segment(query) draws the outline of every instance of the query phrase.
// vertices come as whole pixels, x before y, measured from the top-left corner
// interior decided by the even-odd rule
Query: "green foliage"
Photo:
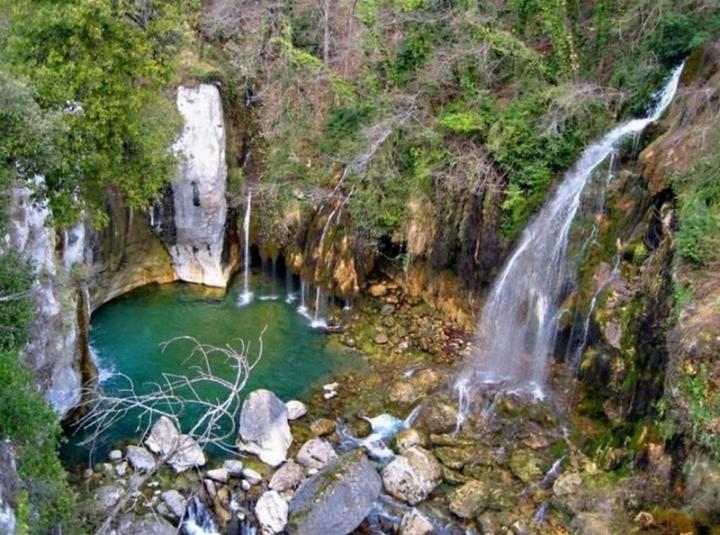
[[[713,134],[713,139],[706,156],[691,166],[689,170],[673,179],[673,187],[679,202],[679,229],[676,235],[676,240],[678,251],[682,258],[697,266],[702,266],[719,259],[718,248],[720,241],[720,182],[718,178],[718,169],[720,169],[720,129]]]
[[[61,224],[72,222],[85,206],[98,217],[107,187],[112,186],[122,192],[132,207],[144,207],[172,174],[174,159],[168,149],[174,140],[179,124],[170,96],[166,90],[175,70],[178,51],[183,41],[186,13],[195,3],[164,0],[140,3],[130,0],[103,2],[92,0],[63,1],[41,0],[30,2],[19,0],[1,0],[0,9],[6,13],[8,23],[0,34],[3,67],[14,76],[27,80],[37,93],[36,101],[45,113],[59,115],[64,134],[54,140],[56,159],[46,168],[41,169],[46,178],[48,198],[56,219]]]
[[[687,370],[680,378],[677,383],[678,389],[683,399],[683,416],[682,423],[674,421],[669,402],[666,398],[660,399],[656,405],[661,421],[660,430],[666,440],[678,433],[688,432],[693,442],[705,448],[715,460],[720,461],[720,436],[717,432],[716,426],[720,418],[720,393],[717,389],[717,385],[713,386],[706,364],[701,364],[698,369]]]
[[[555,79],[567,76],[576,69],[575,63],[576,59],[572,34],[568,25],[567,5],[565,0],[511,0],[510,5],[517,15],[516,28],[522,35],[535,36],[548,36],[552,46],[551,52],[546,59],[547,71],[548,75]]]
[[[12,350],[22,347],[27,340],[29,325],[32,315],[32,306],[26,294],[32,283],[32,272],[25,263],[13,252],[8,252],[0,256],[0,295],[7,300],[0,302],[0,350]],[[10,299],[13,295],[16,298]]]
[[[456,112],[454,113],[448,113],[440,117],[439,122],[440,125],[455,133],[462,134],[468,134],[477,133],[484,129],[486,126],[482,116],[472,112]]]
[[[327,153],[333,153],[344,141],[356,139],[361,126],[367,123],[371,116],[372,110],[369,106],[353,107],[336,106],[330,109],[329,113],[324,126],[324,136],[320,143],[320,149]]]
[[[67,482],[65,473],[56,454],[61,432],[57,416],[34,389],[31,374],[22,367],[15,351],[1,350],[0,355],[0,381],[4,385],[0,392],[0,436],[9,437],[15,445],[18,458],[18,474],[27,493],[32,509],[38,515],[21,515],[20,522],[29,524],[30,533],[44,533],[71,520],[75,497]]]
[[[600,103],[589,101],[583,102],[564,113],[565,117],[550,129],[546,123],[545,112],[551,104],[555,95],[551,92],[529,93],[522,98],[505,105],[498,101],[486,100],[479,109],[468,109],[458,102],[450,107],[451,112],[441,116],[440,124],[454,133],[468,135],[479,134],[502,172],[509,178],[502,207],[504,214],[502,227],[505,237],[512,240],[517,236],[530,216],[542,203],[552,180],[571,166],[587,142],[607,125],[607,112]]]

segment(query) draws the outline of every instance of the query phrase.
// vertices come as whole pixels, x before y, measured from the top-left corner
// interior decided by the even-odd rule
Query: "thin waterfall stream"
[[[557,334],[561,290],[571,272],[566,257],[569,232],[581,202],[581,196],[585,187],[600,166],[615,154],[626,140],[639,135],[650,124],[658,120],[671,102],[677,90],[684,63],[675,69],[664,87],[657,95],[655,104],[644,118],[630,120],[617,126],[599,140],[586,148],[575,165],[568,171],[552,196],[523,232],[513,252],[490,291],[480,317],[474,354],[467,361],[455,384],[460,402],[458,427],[464,423],[476,392],[487,388],[514,391],[540,398],[544,397],[548,362]]]
[[[244,270],[243,275],[243,290],[239,297],[239,305],[248,305],[252,300],[253,294],[250,290],[250,267],[251,262],[250,253],[250,228],[251,220],[252,198],[252,191],[248,189],[246,210],[243,223],[244,246],[243,257]]]

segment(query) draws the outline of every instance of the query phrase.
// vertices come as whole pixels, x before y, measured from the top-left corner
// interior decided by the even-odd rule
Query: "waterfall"
[[[250,254],[250,231],[252,200],[252,191],[248,189],[247,204],[243,224],[244,241],[243,260],[244,267],[243,280],[243,291],[240,297],[239,304],[243,306],[248,304],[252,301],[253,295],[249,288],[250,268],[251,261]]]
[[[316,287],[315,308],[313,318],[311,322],[311,328],[327,328],[327,322],[326,318],[328,299],[327,297],[319,285]]]
[[[289,266],[286,266],[286,303],[290,304],[294,302],[297,298],[297,296],[294,292],[294,288],[292,271],[290,270]]]
[[[616,127],[585,150],[576,163],[566,174],[553,195],[523,232],[515,249],[492,288],[482,311],[476,338],[476,349],[458,378],[455,385],[460,399],[459,425],[466,418],[475,390],[483,385],[526,393],[540,398],[544,396],[547,363],[554,345],[558,321],[561,293],[570,271],[566,258],[569,231],[580,204],[582,191],[599,166],[615,153],[624,141],[641,133],[651,123],[659,119],[672,100],[677,89],[683,65],[679,65],[673,73],[666,85],[656,96],[656,102],[645,118],[631,120]]]
[[[202,501],[198,497],[194,496],[190,501],[187,509],[186,518],[182,525],[183,531],[189,535],[219,535],[219,532],[214,521],[212,514]]]
[[[229,268],[222,263],[227,212],[226,189],[227,169],[225,149],[226,141],[222,103],[219,91],[214,85],[202,84],[195,88],[177,87],[177,106],[184,122],[183,133],[174,146],[179,162],[178,176],[171,183],[175,231],[174,242],[168,245],[177,277],[183,281],[225,288],[229,274]]]

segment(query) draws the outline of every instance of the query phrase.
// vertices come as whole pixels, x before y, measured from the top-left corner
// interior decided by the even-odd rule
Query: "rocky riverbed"
[[[604,430],[598,423],[584,415],[581,402],[570,413],[555,401],[538,402],[508,393],[489,394],[484,406],[458,430],[457,401],[448,386],[463,356],[471,350],[469,335],[431,312],[422,302],[407,299],[399,285],[386,281],[371,284],[368,300],[356,307],[353,319],[342,333],[329,335],[329,343],[341,343],[357,350],[357,357],[369,360],[370,372],[342,375],[317,390],[309,401],[281,400],[269,390],[255,390],[244,401],[239,424],[238,457],[229,459],[210,459],[189,439],[179,453],[168,455],[169,445],[180,436],[168,421],[158,420],[143,444],[112,451],[107,461],[86,470],[75,482],[88,497],[84,514],[101,518],[126,498],[114,525],[115,533],[223,533],[397,533],[409,535],[436,533],[611,533],[630,532],[675,533],[695,530],[699,521],[672,509],[673,497],[666,491],[671,461],[651,432],[622,448],[599,448]],[[616,469],[630,460],[643,469],[630,475]]]

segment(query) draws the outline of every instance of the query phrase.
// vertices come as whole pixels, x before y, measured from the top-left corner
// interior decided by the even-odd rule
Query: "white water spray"
[[[658,93],[656,103],[645,118],[631,120],[618,126],[585,150],[575,165],[567,173],[554,194],[523,232],[514,251],[494,285],[483,309],[477,335],[476,350],[457,380],[456,385],[460,399],[459,426],[465,421],[475,390],[485,385],[520,392],[542,398],[544,393],[548,359],[554,346],[557,329],[559,302],[563,285],[569,274],[566,258],[569,231],[579,207],[583,190],[597,169],[628,139],[641,133],[651,123],[659,119],[676,94],[683,65],[673,72],[665,87]]]
[[[248,304],[252,301],[253,295],[249,288],[250,268],[251,261],[250,256],[250,231],[252,200],[252,191],[248,189],[247,202],[243,225],[244,241],[244,247],[243,258],[244,268],[243,291],[240,296],[239,303],[242,307]]]

